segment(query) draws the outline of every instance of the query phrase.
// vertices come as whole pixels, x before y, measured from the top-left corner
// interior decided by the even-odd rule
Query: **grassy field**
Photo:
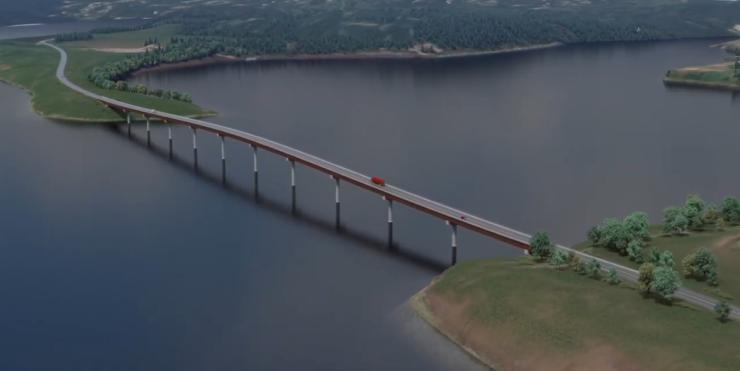
[[[75,122],[120,122],[124,119],[115,112],[63,86],[55,77],[55,71],[59,61],[59,54],[49,47],[36,45],[35,41],[24,40],[0,42],[0,80],[19,86],[29,91],[32,96],[34,110],[43,116],[49,118]],[[147,37],[169,38],[177,29],[173,25],[146,30],[109,34],[103,34],[92,41],[63,43],[61,46],[67,50],[69,57],[66,73],[70,80],[91,91],[130,103],[163,111],[188,116],[205,116],[213,113],[205,110],[194,104],[148,96],[127,92],[99,89],[87,80],[87,76],[93,67],[125,57],[122,53],[108,53],[92,50],[88,42],[95,42],[96,47],[114,48],[142,46]]]
[[[736,345],[740,338],[740,323],[719,323],[711,313],[679,303],[669,306],[642,297],[635,288],[624,285],[614,286],[567,271],[558,271],[546,265],[537,265],[526,259],[500,261],[486,260],[466,262],[449,269],[429,287],[412,299],[412,304],[423,317],[443,333],[497,369],[521,370],[737,370],[740,366],[740,351]]]
[[[96,49],[119,48],[139,48],[144,47],[145,40],[157,38],[161,44],[166,46],[169,42],[171,37],[176,35],[180,27],[179,25],[171,24],[147,29],[125,32],[102,34],[95,34],[95,37],[91,40],[68,42],[63,43],[64,48],[79,48]]]
[[[736,226],[726,228],[722,231],[715,231],[693,232],[688,235],[672,236],[661,234],[661,226],[651,226],[652,240],[647,244],[648,248],[671,251],[674,255],[677,266],[680,270],[682,259],[700,247],[706,247],[714,254],[718,262],[719,284],[717,288],[712,287],[705,283],[690,279],[683,280],[686,287],[705,292],[719,298],[730,299],[740,299],[740,246],[740,227]],[[602,248],[593,247],[590,243],[584,242],[576,246],[577,249],[585,251],[597,256],[629,266],[637,268],[637,264],[615,252]]]
[[[688,67],[669,71],[663,79],[666,84],[682,85],[733,90],[740,90],[740,78],[736,77],[734,69],[734,63],[729,62],[711,65],[694,67]]]
[[[1,42],[0,47],[0,80],[19,86],[31,92],[33,109],[41,115],[48,118],[71,121],[110,122],[122,120],[116,113],[89,99],[66,88],[55,78],[55,72],[59,59],[58,53],[50,48],[36,45],[31,42]]]

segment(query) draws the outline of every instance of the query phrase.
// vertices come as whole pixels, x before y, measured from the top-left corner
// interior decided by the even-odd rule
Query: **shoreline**
[[[133,77],[152,72],[170,71],[212,65],[239,63],[279,62],[298,61],[358,61],[381,60],[437,60],[481,57],[502,54],[516,53],[546,49],[563,46],[564,44],[557,42],[552,43],[493,50],[448,52],[449,53],[430,54],[411,51],[382,51],[347,53],[317,54],[298,54],[294,55],[282,54],[275,54],[247,57],[239,57],[228,55],[218,54],[204,58],[175,63],[163,64],[153,67],[144,68],[131,73],[129,77]]]
[[[455,336],[441,325],[439,320],[434,314],[426,302],[427,292],[445,273],[443,272],[441,275],[437,276],[426,286],[410,298],[408,302],[410,306],[417,315],[434,330],[463,351],[475,361],[492,370],[498,370],[497,366],[494,360],[490,360],[466,345],[458,341]]]
[[[664,77],[663,80],[664,85],[671,87],[677,87],[698,88],[708,90],[735,92],[740,91],[740,85],[718,82],[713,82],[697,80],[677,78]]]

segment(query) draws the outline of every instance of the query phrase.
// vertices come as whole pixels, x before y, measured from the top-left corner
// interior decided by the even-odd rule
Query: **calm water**
[[[25,93],[0,84],[0,105],[3,111],[0,153],[0,247],[0,370],[237,370],[298,369],[321,370],[458,370],[478,367],[413,319],[402,307],[406,300],[443,269],[449,260],[449,232],[444,223],[397,205],[395,214],[398,251],[389,251],[384,247],[385,212],[383,200],[347,186],[342,188],[344,232],[333,229],[333,189],[331,180],[302,167],[298,169],[298,215],[290,213],[289,168],[285,160],[261,154],[260,200],[253,198],[250,153],[245,146],[227,142],[228,185],[220,185],[220,158],[217,137],[200,134],[200,173],[193,172],[188,130],[175,130],[175,160],[166,158],[166,131],[155,127],[153,149],[147,149],[142,125],[136,127],[133,141],[117,128],[58,124],[38,118],[32,112]],[[577,242],[589,226],[602,218],[643,209],[657,219],[660,210],[694,191],[711,200],[739,190],[740,174],[733,170],[740,151],[740,105],[727,93],[664,88],[659,77],[671,66],[714,62],[723,56],[706,41],[576,47],[489,58],[427,62],[310,62],[219,66],[138,76],[149,85],[190,91],[198,102],[221,113],[214,121],[264,135],[477,214],[526,231],[546,230],[563,243]],[[463,231],[460,236],[460,259],[520,254],[512,249]]]

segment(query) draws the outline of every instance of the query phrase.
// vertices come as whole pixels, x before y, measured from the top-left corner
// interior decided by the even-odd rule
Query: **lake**
[[[396,249],[385,247],[385,203],[377,196],[342,185],[342,231],[334,229],[334,192],[332,179],[298,166],[297,212],[291,212],[288,162],[261,152],[259,198],[253,193],[250,149],[227,140],[227,185],[221,183],[219,141],[214,135],[199,134],[199,171],[193,169],[190,132],[176,127],[174,159],[167,158],[166,129],[154,126],[152,148],[147,147],[143,125],[137,125],[130,140],[123,127],[60,124],[33,115],[27,95],[15,88],[0,85],[3,124],[0,128],[0,206],[0,289],[5,305],[0,307],[0,368],[11,370],[176,370],[293,369],[320,370],[452,370],[480,368],[409,314],[404,302],[444,269],[450,260],[449,228],[440,221],[397,205],[394,210]],[[528,232],[545,230],[561,243],[578,243],[589,227],[604,218],[642,210],[658,223],[661,210],[694,192],[713,202],[737,192],[740,175],[733,171],[740,149],[739,103],[728,93],[663,87],[661,76],[670,67],[717,62],[724,55],[708,39],[678,42],[577,46],[490,57],[428,61],[356,61],[278,62],[211,66],[138,75],[133,82],[190,92],[197,103],[220,112],[212,121],[259,134],[486,218]],[[459,260],[522,255],[517,250],[461,229]]]

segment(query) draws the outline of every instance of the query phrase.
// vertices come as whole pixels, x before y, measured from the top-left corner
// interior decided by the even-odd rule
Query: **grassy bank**
[[[119,121],[120,117],[113,111],[87,98],[68,89],[55,78],[55,71],[59,61],[59,56],[57,52],[48,47],[36,45],[31,42],[0,42],[0,80],[23,88],[31,94],[33,109],[39,114],[48,118],[70,121],[91,122],[112,122]]]
[[[59,54],[49,47],[38,45],[33,41],[24,40],[0,42],[0,80],[26,89],[32,96],[34,110],[44,117],[75,122],[119,122],[123,119],[119,114],[63,86],[56,78],[55,73],[59,60]],[[133,104],[181,115],[202,117],[213,114],[194,104],[121,91],[100,89],[88,81],[87,77],[93,67],[124,58],[125,54],[104,52],[92,50],[86,42],[69,42],[60,45],[67,50],[69,57],[66,74],[70,80],[88,90]],[[135,45],[142,46],[148,37],[166,37],[174,32],[174,25],[160,28],[112,34],[104,34],[90,42],[97,42],[96,46],[115,48]]]
[[[624,285],[614,286],[566,271],[558,271],[545,265],[536,265],[525,259],[502,261],[475,261],[462,263],[450,269],[412,300],[415,309],[431,324],[458,344],[477,354],[479,358],[498,369],[511,370],[656,370],[660,369],[683,370],[736,370],[740,362],[740,354],[735,344],[740,338],[740,325],[733,323],[721,324],[708,312],[679,304],[668,306],[655,303],[652,299],[643,299],[633,288]]]
[[[683,279],[684,286],[699,291],[703,291],[718,298],[729,299],[740,299],[740,246],[740,226],[728,227],[721,231],[711,231],[691,232],[686,235],[665,235],[661,233],[662,226],[651,226],[650,230],[652,237],[645,247],[660,250],[668,250],[673,253],[678,269],[681,269],[681,262],[684,257],[702,246],[709,249],[716,258],[718,264],[719,286],[715,288],[705,283],[689,279]],[[637,264],[613,251],[603,248],[594,247],[588,242],[584,242],[576,246],[576,248],[597,256],[628,266],[638,268]]]
[[[734,70],[734,63],[729,62],[712,65],[682,68],[668,71],[663,81],[668,85],[677,85],[701,87],[718,89],[733,90],[740,90],[740,80]]]

